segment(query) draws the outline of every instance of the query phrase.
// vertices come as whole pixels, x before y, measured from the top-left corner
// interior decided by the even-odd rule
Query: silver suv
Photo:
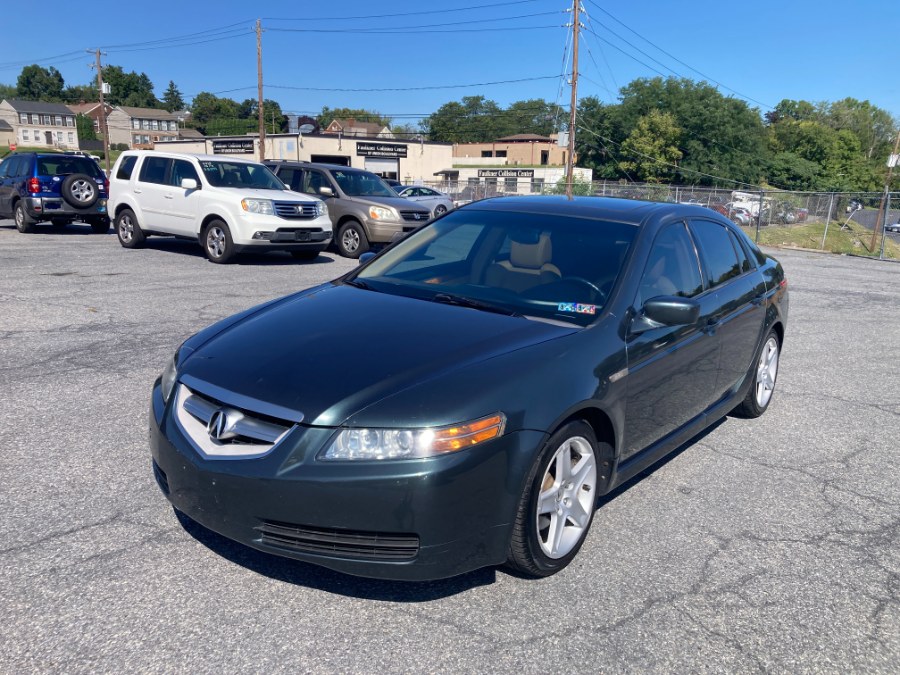
[[[357,258],[375,243],[389,243],[399,233],[408,232],[431,220],[430,210],[401,197],[374,173],[346,166],[292,161],[273,161],[265,163],[292,190],[326,199],[335,234],[335,243],[339,254],[349,258]]]
[[[257,162],[224,156],[145,151],[129,151],[121,155],[112,171],[109,208],[122,247],[133,248],[141,246],[148,235],[170,235],[197,240],[210,260],[216,263],[228,263],[241,251],[289,251],[296,259],[312,260],[330,244],[332,228],[326,204],[319,199],[291,192],[269,169]]]

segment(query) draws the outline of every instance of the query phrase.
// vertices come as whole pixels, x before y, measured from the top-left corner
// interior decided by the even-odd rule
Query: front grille
[[[276,202],[274,204],[275,214],[281,218],[294,219],[312,219],[317,217],[317,205],[314,203]]]
[[[178,423],[196,449],[208,458],[253,458],[267,454],[294,427],[292,422],[270,417],[256,412],[227,405],[180,384],[178,390],[175,406]]]
[[[169,495],[170,490],[167,477],[164,471],[158,465],[155,460],[151,460],[154,476],[160,488],[165,495]]]
[[[262,525],[256,528],[261,534],[261,542],[271,546],[306,553],[373,560],[385,560],[396,561],[413,559],[417,555],[419,547],[419,537],[412,534],[391,534],[320,528],[269,521],[263,521]]]
[[[401,216],[405,221],[425,222],[429,219],[430,215],[428,211],[418,211],[408,210],[406,211],[400,211]]]

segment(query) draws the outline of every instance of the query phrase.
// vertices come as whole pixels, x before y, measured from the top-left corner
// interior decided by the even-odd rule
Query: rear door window
[[[6,162],[2,163],[6,173],[2,174],[6,177],[17,177],[20,172],[22,158],[18,156],[10,157]]]
[[[140,172],[139,181],[147,183],[166,184],[166,179],[167,173],[171,160],[164,157],[145,156]]]
[[[741,274],[741,264],[738,259],[730,234],[724,226],[714,222],[706,220],[695,219],[690,222],[691,229],[697,239],[709,278],[710,287],[718,286]]]
[[[654,241],[640,284],[636,304],[639,308],[648,299],[661,296],[693,297],[703,291],[703,285],[697,255],[691,239],[683,223],[667,225]]]

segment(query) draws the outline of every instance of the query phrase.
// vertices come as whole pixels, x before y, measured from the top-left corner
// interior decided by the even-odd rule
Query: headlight
[[[506,420],[502,412],[478,420],[440,428],[396,429],[343,429],[332,443],[318,458],[326,460],[362,460],[407,459],[430,457],[466,449],[503,435]]]
[[[269,215],[274,215],[274,208],[272,200],[254,199],[242,199],[241,205],[244,210],[251,213]]]
[[[377,220],[381,219],[398,220],[399,218],[392,209],[375,206],[371,206],[369,209],[369,214],[371,218]]]
[[[178,352],[177,351],[163,372],[161,378],[161,390],[164,401],[167,403],[174,388],[178,374],[177,367]]]
[[[323,216],[328,214],[328,209],[327,205],[323,202],[318,202],[316,208],[317,216]]]

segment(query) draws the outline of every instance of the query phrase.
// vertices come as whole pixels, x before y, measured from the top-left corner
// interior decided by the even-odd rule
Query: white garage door
[[[384,177],[397,179],[399,175],[399,159],[372,158],[368,157],[365,160],[365,169]]]

